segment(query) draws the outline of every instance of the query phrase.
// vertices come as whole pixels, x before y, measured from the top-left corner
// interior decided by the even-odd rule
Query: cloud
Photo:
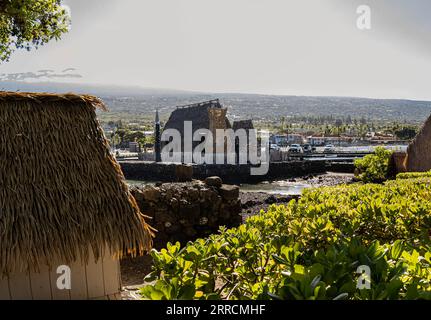
[[[75,68],[68,68],[61,71],[63,73],[74,71],[76,71],[76,69]]]
[[[75,73],[68,73],[72,71],[77,71],[73,68],[67,68],[62,71],[62,73],[57,73],[53,70],[46,69],[44,70],[40,70],[36,72],[31,72],[9,73],[4,73],[0,74],[0,81],[24,81],[36,79],[60,79],[69,78],[71,79],[76,78],[82,78],[82,75]]]

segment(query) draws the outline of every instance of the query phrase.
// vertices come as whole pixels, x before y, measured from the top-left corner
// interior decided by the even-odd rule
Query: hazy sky
[[[15,53],[10,62],[0,66],[0,73],[34,72],[45,69],[51,69],[57,72],[69,68],[75,68],[74,72],[83,75],[66,81],[99,84],[137,85],[141,86],[214,92],[240,92],[297,95],[320,95],[423,99],[431,101],[431,18],[431,0],[181,0],[68,0],[72,15],[72,30],[58,42],[52,42],[36,51]],[[365,31],[356,28],[356,7],[364,3],[371,7],[372,29]]]

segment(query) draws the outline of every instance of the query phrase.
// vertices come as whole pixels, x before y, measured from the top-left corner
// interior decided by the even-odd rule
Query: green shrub
[[[405,179],[418,178],[422,178],[431,177],[431,170],[427,172],[414,172],[400,173],[395,177],[398,179]]]
[[[371,182],[380,183],[387,180],[389,171],[389,165],[391,156],[393,152],[382,147],[377,147],[374,154],[367,155],[364,158],[355,160],[355,165],[359,172],[359,179],[367,183]]]
[[[328,187],[306,190],[299,201],[292,201],[286,206],[271,206],[267,213],[262,212],[247,219],[246,223],[235,229],[221,228],[219,234],[192,242],[181,248],[179,243],[151,253],[154,261],[153,272],[145,279],[150,283],[141,289],[141,295],[147,299],[371,299],[431,299],[431,242],[429,232],[431,228],[431,178],[387,181],[384,185],[371,184]],[[368,265],[371,269],[371,290],[357,289],[356,285],[359,276],[356,272],[358,265]]]

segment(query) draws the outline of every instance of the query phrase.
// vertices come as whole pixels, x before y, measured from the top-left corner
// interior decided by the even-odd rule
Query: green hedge
[[[399,179],[405,179],[418,178],[422,178],[431,177],[431,171],[427,171],[429,172],[415,172],[399,173],[396,178]]]
[[[272,206],[268,211],[249,218],[244,225],[233,229],[221,228],[220,233],[188,244],[181,249],[178,243],[160,251],[152,251],[154,263],[153,272],[145,279],[150,283],[140,290],[143,297],[149,299],[414,299],[418,298],[431,299],[431,255],[430,251],[431,209],[431,178],[388,181],[385,185],[363,184],[312,189],[305,191],[300,201],[291,201],[287,206]],[[368,265],[371,270],[371,289],[356,289],[359,274],[355,272],[359,265]]]
[[[372,183],[380,183],[388,179],[389,173],[389,166],[391,157],[393,152],[382,147],[376,147],[374,154],[366,155],[364,158],[355,160],[355,166],[359,172],[358,178],[366,183],[374,182]]]

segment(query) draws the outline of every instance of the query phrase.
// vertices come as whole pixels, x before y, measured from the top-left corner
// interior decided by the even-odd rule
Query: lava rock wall
[[[241,203],[239,197],[239,186],[223,184],[219,177],[210,177],[203,181],[197,180],[181,183],[159,183],[153,186],[135,187],[130,190],[135,198],[143,214],[150,217],[148,221],[157,231],[154,241],[154,247],[159,249],[165,246],[167,242],[174,242],[179,241],[183,244],[190,240],[216,233],[220,226],[232,227],[237,226],[241,223]]]

